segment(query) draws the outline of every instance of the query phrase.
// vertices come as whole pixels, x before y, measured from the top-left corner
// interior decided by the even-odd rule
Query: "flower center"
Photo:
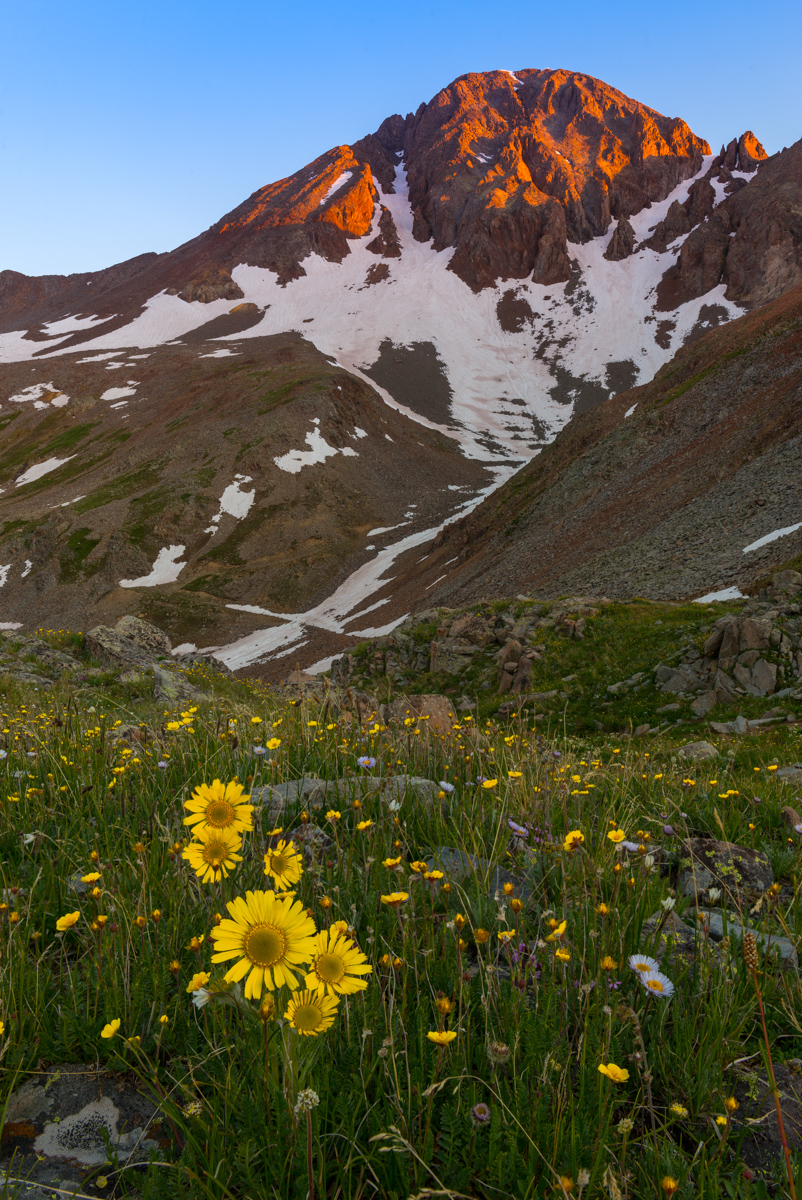
[[[274,874],[282,874],[286,872],[289,865],[285,854],[275,853],[271,857],[271,869]]]
[[[650,969],[649,964],[645,963],[636,963],[635,968],[638,972],[647,973]]]
[[[652,990],[658,992],[663,992],[663,985],[660,980],[655,979],[651,979],[647,981],[647,986]]]
[[[221,841],[210,841],[205,844],[203,854],[203,860],[209,865],[216,868],[224,862],[227,857],[227,847],[225,843]]]
[[[236,815],[233,805],[224,799],[215,799],[208,806],[206,810],[205,817],[206,823],[211,826],[218,828],[225,828],[234,822]]]
[[[255,966],[264,968],[272,967],[284,957],[287,947],[287,942],[284,932],[273,925],[261,924],[251,928],[245,937],[243,947],[245,954]]]
[[[323,1018],[321,1010],[314,1005],[304,1004],[297,1007],[295,1011],[293,1020],[296,1027],[301,1031],[310,1032],[316,1029],[321,1023]]]
[[[322,982],[329,984],[337,984],[347,972],[343,961],[338,955],[331,953],[324,953],[319,955],[315,961],[315,973]]]

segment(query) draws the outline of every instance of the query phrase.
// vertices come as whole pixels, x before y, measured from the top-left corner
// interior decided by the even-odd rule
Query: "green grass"
[[[748,922],[802,941],[802,842],[789,840],[781,809],[795,794],[768,768],[800,758],[799,734],[788,728],[727,743],[716,762],[689,769],[670,736],[637,743],[579,730],[567,737],[558,714],[540,723],[466,718],[445,735],[423,722],[360,725],[334,704],[288,703],[245,681],[221,678],[201,666],[189,676],[209,697],[190,709],[157,705],[142,685],[120,685],[112,671],[95,682],[61,683],[44,697],[18,684],[1,684],[0,885],[12,899],[0,915],[1,1109],[12,1081],[45,1064],[96,1061],[139,1077],[174,1130],[137,1176],[113,1164],[88,1172],[110,1180],[104,1195],[302,1200],[307,1194],[305,1121],[292,1114],[299,1089],[312,1087],[321,1101],[311,1112],[313,1181],[319,1197],[506,1196],[524,1200],[562,1195],[559,1178],[589,1173],[584,1198],[661,1196],[660,1178],[675,1176],[681,1199],[786,1195],[782,1162],[772,1163],[752,1185],[743,1180],[742,1158],[755,1136],[737,1112],[730,1128],[715,1125],[746,1067],[759,1071],[760,1027],[754,991],[734,941],[712,956],[699,945],[696,961],[664,964],[677,993],[669,1000],[651,1000],[627,963],[628,955],[660,948],[643,923],[672,897],[681,916],[694,921],[686,900],[675,895],[682,837],[709,833],[769,852],[782,888]],[[181,856],[187,839],[183,803],[202,782],[240,780],[247,790],[304,776],[341,780],[333,810],[309,814],[330,839],[294,886],[318,929],[342,919],[372,966],[365,989],[341,998],[334,1026],[319,1037],[299,1037],[284,1019],[290,991],[282,986],[266,1025],[268,1067],[257,1005],[233,989],[211,957],[216,920],[232,897],[266,887],[263,852],[306,822],[302,805],[293,802],[275,824],[258,807],[231,877],[202,886]],[[634,610],[614,605],[586,644],[555,640],[553,672],[580,667],[593,687],[686,638],[707,615],[678,607],[670,625],[638,633]],[[760,976],[775,1061],[802,1053],[802,989],[799,978],[764,957]],[[361,755],[374,757],[373,779],[403,773],[451,782],[454,791],[427,809],[410,793],[397,810],[359,788]],[[479,856],[478,870],[425,880],[418,867],[443,845]],[[197,972],[207,973],[214,999],[196,1009],[186,988]],[[508,818],[531,826],[530,851],[510,850]],[[152,732],[143,745],[116,740],[115,728],[133,722]],[[645,850],[624,855],[605,835],[614,824]],[[46,635],[53,645],[81,652],[81,638],[62,631]],[[615,1085],[597,1071],[610,1061],[628,1070],[629,1080]],[[441,1051],[426,1035],[443,1027],[457,1036]],[[509,897],[492,880],[497,865],[515,881]],[[79,895],[70,882],[95,870],[100,877]],[[398,913],[380,899],[393,891],[408,893]],[[70,911],[80,915],[71,929],[59,934],[55,921]],[[103,1039],[100,1031],[113,1019],[122,1022],[116,1037]],[[573,852],[562,844],[573,829],[585,839]],[[660,867],[644,854],[658,843],[665,849]],[[487,1124],[471,1119],[476,1104],[488,1105]],[[279,741],[268,754],[253,755],[270,737]],[[561,920],[567,923],[559,941],[547,940]]]

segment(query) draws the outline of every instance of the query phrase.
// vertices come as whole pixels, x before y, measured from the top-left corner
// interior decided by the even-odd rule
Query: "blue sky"
[[[797,0],[762,5],[678,0],[673,5],[522,2],[490,3],[406,0],[404,5],[253,2],[214,5],[205,0],[70,0],[29,0],[4,6],[0,34],[4,50],[0,92],[0,266],[34,274],[93,270],[149,250],[166,251],[197,234],[263,184],[290,173],[333,145],[357,139],[393,112],[407,113],[461,73],[497,68],[565,67],[594,75],[669,116],[681,116],[715,147],[750,127],[772,153],[802,137],[802,77],[798,57],[802,36],[802,7]]]

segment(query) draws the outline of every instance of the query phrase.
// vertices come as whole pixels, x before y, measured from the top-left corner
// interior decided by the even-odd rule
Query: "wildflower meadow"
[[[799,946],[802,839],[783,815],[794,789],[775,775],[794,745],[791,730],[735,743],[714,762],[688,763],[669,740],[584,739],[524,718],[477,720],[469,712],[439,733],[419,717],[361,720],[332,699],[290,702],[255,686],[227,683],[211,701],[176,709],[128,699],[112,685],[82,698],[60,684],[44,695],[9,686],[0,724],[0,1115],[27,1078],[51,1064],[100,1064],[148,1096],[156,1107],[145,1150],[123,1159],[110,1139],[103,1162],[84,1171],[79,1195],[291,1200],[424,1197],[749,1197],[802,1195],[799,1128],[784,1128],[774,1157],[754,1150],[774,1113],[772,1083],[802,1069],[802,992],[799,975],[772,947],[773,936]],[[720,940],[677,886],[685,838],[702,835],[767,853],[777,882],[764,897],[709,893],[725,929]],[[33,1155],[15,1125],[3,1138],[3,1196],[21,1195]],[[414,789],[390,800],[381,782],[402,775],[434,782],[428,803]],[[311,793],[278,786],[309,778],[338,783],[316,807]],[[677,918],[692,929],[691,945],[674,936]]]

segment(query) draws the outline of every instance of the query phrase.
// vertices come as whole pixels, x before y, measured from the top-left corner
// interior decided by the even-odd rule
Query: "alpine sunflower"
[[[184,819],[184,825],[195,826],[194,833],[225,829],[240,833],[253,830],[252,815],[254,806],[246,803],[250,798],[239,783],[234,781],[224,784],[217,778],[211,785],[201,784],[195,791],[189,801],[183,802],[188,814]]]
[[[350,939],[332,927],[318,933],[316,950],[312,961],[311,968],[305,979],[306,989],[318,991],[328,995],[351,994],[367,988],[367,981],[358,977],[372,972],[365,955]]]
[[[311,961],[315,953],[315,925],[299,900],[280,901],[272,891],[247,891],[245,898],[237,897],[226,905],[232,919],[226,918],[210,932],[218,951],[212,955],[212,963],[238,959],[225,975],[226,982],[237,982],[248,976],[245,986],[245,998],[259,1000],[264,986],[271,991],[285,984],[292,988],[297,985],[296,972]]]
[[[238,852],[242,846],[242,840],[232,828],[203,830],[196,833],[197,840],[191,842],[182,853],[182,858],[187,861],[203,883],[215,883],[228,876],[230,870],[234,869],[237,863],[243,860]]]
[[[338,997],[322,994],[318,991],[303,990],[294,992],[290,999],[284,1017],[299,1034],[307,1036],[316,1036],[328,1029],[333,1023],[339,1001]]]
[[[281,839],[275,849],[269,849],[264,855],[265,868],[264,873],[274,879],[276,887],[282,890],[289,890],[300,878],[303,872],[302,856],[295,850],[294,842]]]

